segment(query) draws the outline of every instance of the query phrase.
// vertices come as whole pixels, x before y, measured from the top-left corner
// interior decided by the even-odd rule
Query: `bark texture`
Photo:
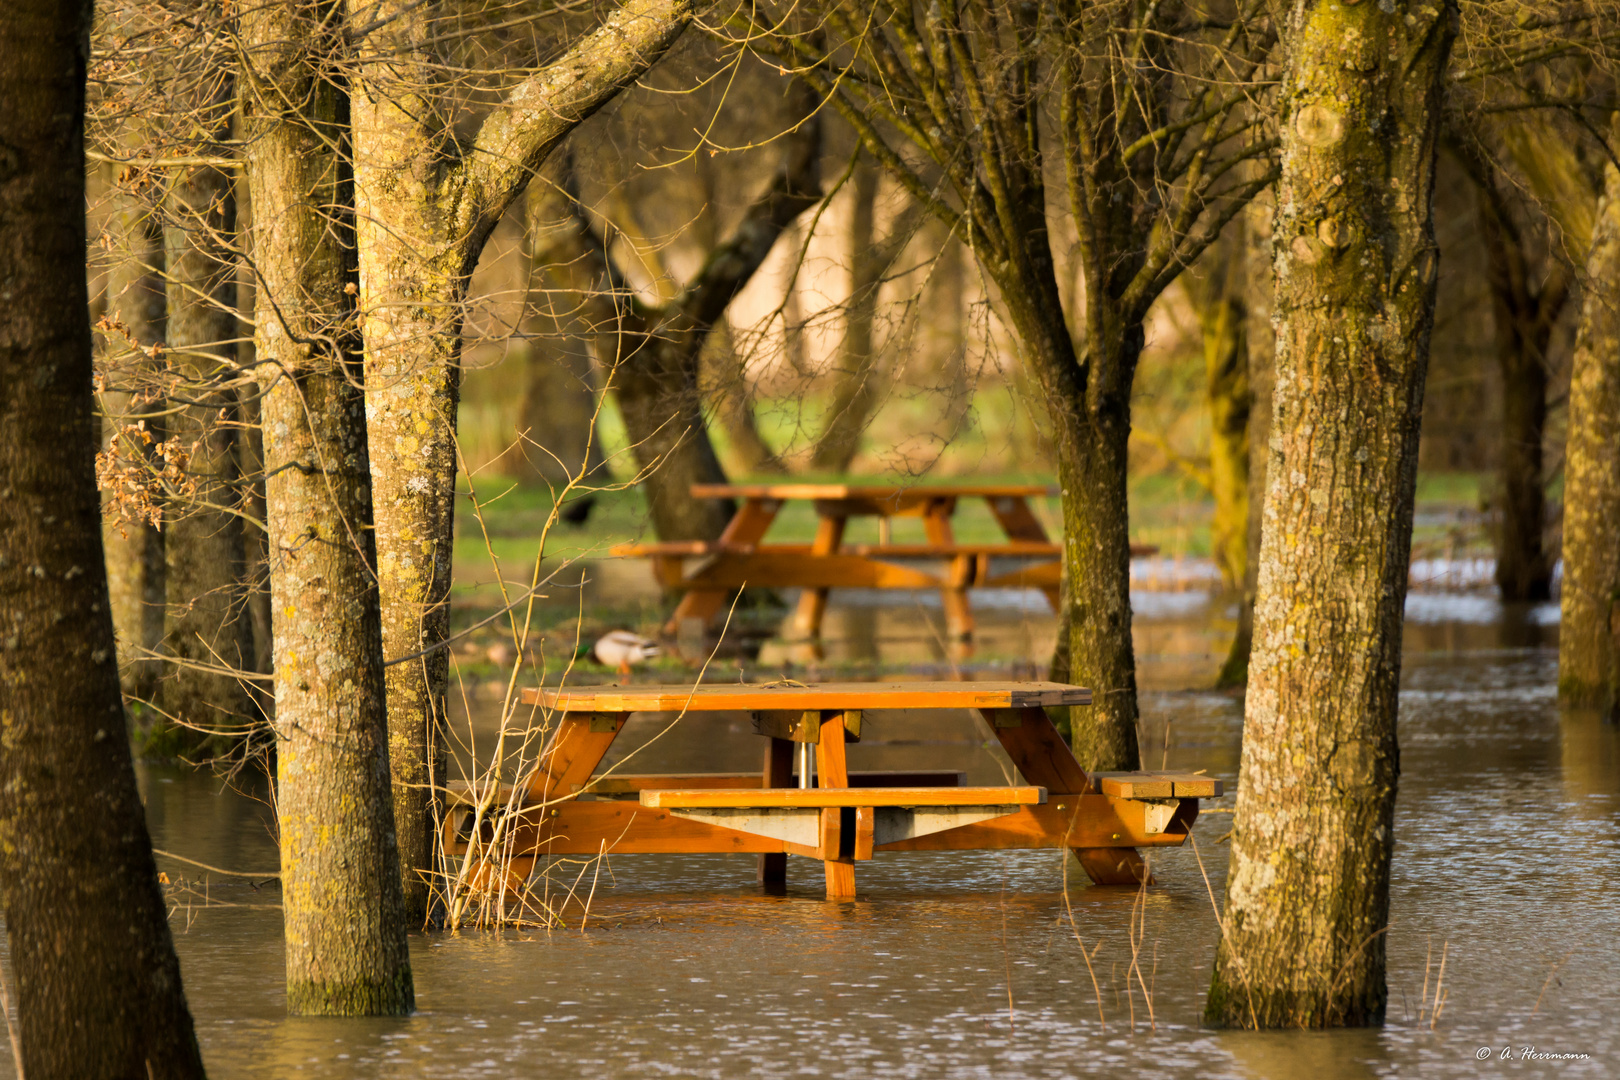
[[[1620,714],[1620,172],[1611,163],[1608,167],[1586,266],[1586,290],[1572,366],[1563,527],[1564,575],[1561,588],[1561,619],[1559,637],[1559,696],[1565,704],[1602,709],[1611,719]]]
[[[22,1066],[30,1080],[203,1077],[204,1072],[183,990],[136,783],[121,702],[95,476],[96,427],[86,277],[83,118],[91,4],[20,0],[0,11],[0,245],[5,304],[0,313],[0,563],[0,904],[11,949]]]
[[[205,167],[185,171],[169,192],[165,233],[168,303],[167,324],[169,364],[184,380],[167,432],[189,449],[184,474],[193,490],[167,509],[166,572],[167,611],[163,653],[170,659],[158,700],[170,722],[179,724],[177,748],[194,755],[224,754],[252,725],[254,709],[247,682],[230,672],[253,670],[254,656],[247,602],[242,522],[238,514],[238,411],[235,390],[217,385],[232,372],[237,332],[234,260],[227,244],[234,231],[233,180],[222,170]]]
[[[347,98],[334,62],[341,39],[335,2],[282,0],[243,11],[243,115],[259,277],[255,346],[260,363],[274,639],[279,822],[289,1010],[296,1014],[363,1015],[408,1013],[414,1002],[391,790],[379,602],[375,578],[368,449],[354,301],[352,187],[343,158],[348,128]]]
[[[1420,420],[1438,260],[1430,212],[1442,79],[1457,20],[1455,5],[1345,5],[1323,0],[1295,4],[1285,25],[1281,123],[1283,152],[1276,227],[1277,374],[1255,632],[1224,925],[1205,1016],[1212,1023],[1258,1027],[1358,1026],[1382,1022],[1387,1000],[1384,962],[1394,801],[1399,767],[1395,722]]]
[[[152,404],[137,401],[136,374],[148,361],[131,355],[134,348],[149,348],[165,339],[165,288],[163,282],[163,237],[157,213],[148,201],[115,188],[113,212],[107,226],[115,249],[121,255],[108,272],[106,314],[110,324],[103,338],[107,356],[118,358],[118,372],[101,397],[102,420],[101,441],[105,451],[126,456],[147,452],[124,435],[123,428],[144,421],[156,441],[162,438],[163,423]],[[164,632],[165,574],[164,534],[148,520],[118,520],[118,492],[110,490],[104,533],[106,564],[123,685],[129,696],[148,700],[155,691],[162,664],[144,655],[160,651]]]
[[[563,56],[510,89],[466,142],[451,123],[457,101],[451,87],[443,86],[435,39],[448,14],[438,4],[399,0],[377,4],[348,0],[355,22],[376,27],[361,49],[353,98],[355,196],[362,324],[385,653],[400,662],[388,668],[389,733],[408,911],[415,920],[426,918],[434,866],[433,784],[443,782],[435,733],[442,724],[448,677],[447,638],[463,307],[468,281],[491,231],[562,137],[645,71],[675,41],[691,17],[690,0],[628,0]]]

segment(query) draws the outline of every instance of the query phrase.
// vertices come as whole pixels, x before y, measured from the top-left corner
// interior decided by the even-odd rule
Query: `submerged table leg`
[[[790,638],[811,640],[819,639],[830,590],[824,587],[803,589],[790,625]],[[848,520],[840,516],[826,516],[819,520],[817,532],[811,548],[811,556],[837,554]]]
[[[856,891],[852,849],[848,858],[838,854],[843,845],[841,825],[843,808],[829,808],[834,819],[826,823],[827,811],[823,812],[824,855],[836,856],[824,859],[827,899],[854,899]],[[847,734],[843,714],[835,713],[829,718],[824,713],[817,752],[817,766],[820,788],[843,788],[849,786],[845,747]],[[829,851],[826,846],[829,841],[835,845]],[[829,830],[827,825],[839,825]]]
[[[769,788],[788,787],[792,780],[792,760],[796,744],[789,740],[770,738],[766,746],[762,787]],[[787,855],[783,853],[766,853],[758,856],[758,880],[760,885],[771,890],[785,889]]]
[[[759,542],[770,527],[782,504],[779,500],[750,498],[742,505],[717,542],[722,547],[751,547]],[[727,594],[725,590],[695,589],[687,592],[664,627],[664,633],[671,635],[678,634],[683,621],[698,618],[705,627],[726,604]]]
[[[948,584],[941,592],[948,638],[952,641],[963,642],[970,640],[974,629],[974,621],[967,589],[972,583],[975,560],[970,556],[954,558],[948,575]],[[923,518],[925,532],[930,543],[946,546],[954,545],[955,539],[949,516],[954,509],[954,500],[942,500],[929,507]]]
[[[1099,885],[1140,885],[1145,877],[1148,884],[1154,884],[1145,862],[1135,848],[1074,848],[1074,853],[1083,869],[1092,882]]]
[[[1043,525],[1033,512],[1025,498],[1011,495],[987,498],[987,504],[1009,540],[1020,541],[1046,542],[1048,537]],[[1042,590],[1055,614],[1061,611],[1060,590],[1054,586]]]

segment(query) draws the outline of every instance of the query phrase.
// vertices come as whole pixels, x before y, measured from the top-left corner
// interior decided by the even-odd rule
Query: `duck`
[[[604,666],[616,668],[622,682],[628,682],[632,666],[657,657],[662,653],[657,641],[627,630],[612,630],[600,638],[589,648],[589,655]]]

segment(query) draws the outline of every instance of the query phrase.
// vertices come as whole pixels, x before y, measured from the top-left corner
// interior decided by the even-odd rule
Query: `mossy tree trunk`
[[[1210,487],[1215,506],[1211,529],[1211,551],[1228,592],[1242,590],[1249,562],[1247,539],[1249,508],[1249,427],[1252,399],[1249,381],[1247,329],[1249,320],[1245,295],[1247,238],[1235,223],[1207,254],[1199,272],[1185,278],[1197,311],[1205,362],[1206,405],[1210,420]]]
[[[1563,525],[1564,576],[1562,581],[1559,644],[1559,697],[1566,704],[1601,709],[1612,718],[1620,715],[1620,172],[1611,163],[1605,171],[1605,184],[1585,268],[1586,290],[1572,366]]]
[[[296,1014],[368,1015],[409,1013],[414,1000],[390,781],[388,734],[365,413],[354,294],[352,185],[345,160],[349,123],[347,95],[336,65],[342,34],[336,1],[277,0],[242,12],[244,146],[255,224],[254,258],[258,272],[256,348],[260,372],[276,670],[277,802],[283,892],[288,1010]]]
[[[456,88],[444,84],[436,37],[449,15],[439,4],[397,0],[376,4],[347,0],[353,19],[374,26],[354,84],[355,191],[360,295],[385,653],[393,662],[388,671],[389,734],[408,911],[418,921],[427,915],[434,864],[434,786],[443,783],[441,731],[448,685],[448,597],[451,575],[462,322],[467,285],[490,233],[559,141],[655,62],[678,37],[691,17],[690,0],[625,0],[600,26],[553,63],[511,86],[468,141],[452,125]]]
[[[1236,628],[1228,652],[1216,679],[1217,688],[1229,689],[1246,685],[1252,645],[1265,490],[1268,466],[1272,400],[1274,331],[1271,322],[1272,281],[1271,208],[1266,200],[1257,200],[1243,214],[1241,234],[1245,242],[1242,287],[1247,318],[1244,339],[1248,423],[1245,439],[1248,455],[1245,467],[1247,490],[1243,573]]]
[[[253,721],[254,705],[242,674],[252,671],[254,663],[239,502],[237,433],[240,428],[236,392],[217,384],[231,371],[237,330],[235,264],[228,243],[234,231],[233,181],[222,169],[203,167],[188,170],[175,180],[168,197],[165,233],[168,302],[167,329],[170,367],[182,377],[181,401],[168,419],[168,433],[190,451],[183,473],[195,489],[167,508],[166,571],[167,612],[164,651],[169,660],[158,700],[169,721],[178,724],[176,747],[189,754],[224,754],[236,744]]]
[[[101,397],[101,441],[105,451],[125,458],[150,452],[123,429],[144,421],[155,442],[162,439],[161,403],[139,401],[140,374],[152,361],[134,352],[162,343],[165,337],[165,287],[163,281],[163,239],[157,213],[148,200],[115,186],[108,228],[116,257],[108,272],[106,312],[109,328],[103,335],[103,357],[112,375]],[[141,518],[120,520],[118,491],[107,492],[108,512],[104,527],[106,562],[123,684],[129,696],[149,700],[155,691],[162,664],[145,656],[161,650],[165,623],[164,536],[158,525]]]
[[[1276,228],[1277,374],[1255,632],[1223,930],[1205,1016],[1213,1024],[1261,1027],[1357,1026],[1382,1022],[1387,999],[1384,961],[1398,758],[1396,715],[1419,431],[1438,258],[1430,217],[1443,73],[1457,21],[1456,5],[1347,5],[1320,0],[1295,5],[1283,32],[1282,161]]]
[[[4,269],[6,312],[0,319],[0,579],[0,897],[16,990],[18,1053],[22,1070],[33,1079],[201,1078],[204,1074],[157,875],[125,728],[104,559],[94,457],[97,445],[85,261],[84,108],[92,5],[54,0],[17,0],[0,10],[0,264]]]

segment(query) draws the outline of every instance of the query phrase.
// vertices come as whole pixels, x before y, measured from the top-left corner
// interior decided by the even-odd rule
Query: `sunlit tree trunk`
[[[1357,1026],[1382,1022],[1386,1005],[1385,952],[1398,754],[1395,726],[1419,432],[1438,259],[1430,214],[1444,68],[1458,18],[1455,5],[1393,10],[1319,0],[1294,6],[1283,32],[1282,169],[1277,198],[1277,374],[1255,631],[1223,930],[1205,1017],[1216,1024],[1260,1027]]]
[[[144,421],[154,440],[162,439],[163,421],[151,404],[137,405],[134,389],[138,373],[151,362],[132,351],[161,343],[165,336],[165,290],[162,278],[164,240],[151,202],[114,185],[113,210],[108,225],[115,257],[107,278],[106,317],[113,328],[102,336],[107,357],[117,359],[107,390],[102,394],[102,442],[110,452],[126,456],[147,452],[123,428]],[[107,492],[109,511],[104,528],[106,563],[123,683],[130,696],[148,700],[155,691],[161,663],[140,657],[143,650],[154,653],[161,648],[164,629],[165,573],[164,537],[158,526],[144,520],[118,520],[116,491]]]
[[[1248,561],[1249,451],[1248,432],[1251,404],[1248,369],[1247,310],[1244,294],[1247,239],[1235,225],[1207,254],[1201,271],[1184,279],[1197,310],[1205,362],[1206,403],[1210,421],[1210,485],[1215,507],[1210,532],[1212,553],[1227,590],[1235,592],[1243,587]]]
[[[335,66],[341,31],[335,0],[281,0],[243,10],[243,112],[258,272],[256,350],[260,365],[276,670],[277,799],[283,892],[288,1010],[296,1014],[365,1015],[408,1013],[414,1001],[390,782],[385,690],[365,417],[354,300],[352,189],[345,160],[348,125],[347,96]]]
[[[1559,695],[1566,704],[1600,708],[1612,716],[1620,711],[1620,170],[1609,164],[1586,267],[1586,291],[1572,367],[1563,526],[1564,575],[1561,587],[1561,619],[1559,635]]]
[[[91,4],[19,0],[0,9],[0,253],[6,305],[0,321],[0,665],[0,897],[16,990],[18,1046],[22,1068],[32,1080],[202,1077],[204,1073],[182,984],[136,783],[121,701],[95,477],[96,430],[85,262],[84,110]]]
[[[354,86],[355,189],[360,292],[385,651],[394,664],[388,669],[389,734],[408,910],[414,920],[426,917],[434,865],[434,785],[444,782],[435,764],[447,690],[448,593],[451,573],[462,321],[467,285],[491,231],[562,137],[645,71],[673,43],[691,17],[690,0],[628,0],[561,58],[510,88],[465,145],[452,122],[456,90],[446,84],[434,37],[449,24],[439,4],[394,0],[381,5],[348,0],[348,8],[358,22],[377,24]]]
[[[245,680],[223,668],[249,672],[253,663],[250,615],[247,610],[242,526],[238,513],[237,433],[240,421],[235,390],[216,386],[234,357],[237,332],[235,265],[227,244],[234,230],[232,179],[221,169],[204,167],[187,171],[170,190],[165,236],[168,300],[167,329],[170,367],[183,375],[182,401],[168,419],[168,433],[190,451],[183,472],[196,489],[167,509],[166,564],[167,622],[163,649],[170,662],[158,697],[165,715],[179,726],[177,746],[191,753],[225,753],[251,722],[252,702]]]

